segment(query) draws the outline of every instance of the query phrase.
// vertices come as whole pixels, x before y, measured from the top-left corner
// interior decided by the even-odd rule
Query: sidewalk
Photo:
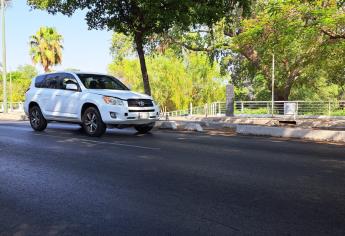
[[[290,138],[294,138],[305,139],[315,141],[321,141],[345,143],[345,120],[305,119],[296,120],[296,125],[281,123],[282,120],[274,118],[251,118],[229,117],[180,117],[168,122],[174,122],[181,129],[187,125],[185,124],[199,124],[204,128],[220,130],[231,128],[235,130],[238,134],[262,136],[266,136]]]
[[[215,117],[193,116],[186,116],[184,117],[173,117],[169,119],[171,120],[185,122],[198,122],[204,126],[208,126],[227,127],[235,125],[256,125],[274,127],[281,127],[283,126],[305,128],[319,129],[334,130],[345,130],[345,119],[338,119],[330,118],[332,119],[322,118],[302,118],[294,120],[286,117],[284,118],[279,117],[269,118],[233,117],[228,117],[224,116],[220,117]],[[287,121],[296,121],[295,125],[283,123]]]
[[[24,112],[11,112],[9,113],[0,113],[0,121],[23,121],[28,120],[28,119]]]

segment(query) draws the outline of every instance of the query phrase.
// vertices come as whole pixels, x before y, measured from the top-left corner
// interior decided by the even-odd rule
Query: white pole
[[[12,81],[12,72],[11,72],[10,73],[10,110],[13,111],[13,96]],[[10,68],[10,72],[11,70]]]
[[[272,105],[271,109],[272,117],[274,116],[274,91],[275,75],[275,56],[273,52],[272,57],[272,90],[271,88],[272,92]]]
[[[7,113],[7,98],[6,79],[6,51],[5,32],[5,0],[1,0],[1,6],[2,24],[2,51],[3,49],[2,56],[2,70],[3,88],[3,101],[4,107],[3,112],[6,113]]]

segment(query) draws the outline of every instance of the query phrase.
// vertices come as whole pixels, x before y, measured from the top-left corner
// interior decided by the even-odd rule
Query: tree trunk
[[[288,101],[289,99],[289,97],[291,89],[290,89],[286,87],[282,88],[279,88],[275,87],[275,101]]]
[[[290,96],[293,84],[296,79],[296,77],[288,77],[285,82],[285,84],[278,87],[277,88],[277,84],[274,89],[275,90],[274,93],[275,101],[288,101]],[[271,91],[271,87],[269,87],[270,92]]]
[[[139,57],[142,75],[144,88],[146,94],[151,96],[151,92],[148,74],[146,64],[144,51],[143,46],[143,37],[141,32],[137,32],[135,35],[135,37],[136,49]]]

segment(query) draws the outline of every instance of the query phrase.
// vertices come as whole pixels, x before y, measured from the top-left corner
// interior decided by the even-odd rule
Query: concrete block
[[[323,130],[308,129],[296,128],[292,128],[270,127],[263,126],[243,125],[238,125],[236,129],[236,133],[243,134],[258,135],[278,137],[295,138],[306,139],[316,141],[322,141],[341,142],[345,142],[345,131]]]
[[[162,129],[167,129],[176,130],[177,128],[177,123],[174,121],[163,121],[160,126],[159,128]]]
[[[199,123],[187,123],[184,127],[185,130],[192,131],[202,132],[203,130],[203,129]]]

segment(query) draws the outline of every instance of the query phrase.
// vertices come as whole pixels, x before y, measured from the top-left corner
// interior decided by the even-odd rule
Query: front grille
[[[148,109],[144,110],[129,110],[129,112],[153,112],[156,110],[152,109]]]
[[[153,104],[152,100],[148,99],[129,99],[127,100],[128,104],[128,107],[152,107],[153,105]]]

